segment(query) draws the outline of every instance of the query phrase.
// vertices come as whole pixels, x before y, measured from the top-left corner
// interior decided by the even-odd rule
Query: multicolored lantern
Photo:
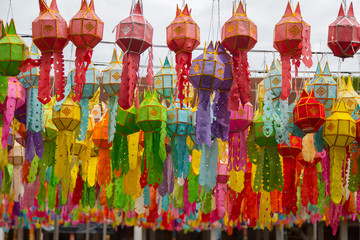
[[[282,86],[281,97],[283,100],[287,99],[290,93],[291,87],[291,59],[295,67],[295,79],[298,74],[298,69],[300,65],[300,60],[302,55],[302,60],[306,67],[310,68],[312,65],[312,56],[310,40],[310,33],[311,27],[303,20],[301,15],[299,3],[297,5],[295,12],[293,12],[289,1],[288,3],[284,15],[280,21],[276,24],[274,34],[274,48],[279,52],[281,56],[282,66]]]
[[[94,47],[102,40],[104,24],[95,12],[94,7],[94,2],[95,1],[91,0],[89,6],[86,0],[82,0],[80,11],[70,20],[69,25],[69,38],[73,44],[77,47],[76,52],[76,57],[75,61],[76,73],[74,77],[74,89],[75,95],[74,100],[80,101],[82,97],[83,85],[86,84],[86,80],[87,70],[91,61],[93,50]]]
[[[344,101],[350,115],[352,114],[355,109],[357,104],[360,104],[360,96],[354,89],[351,77],[349,74],[347,83],[346,84],[344,76],[342,76],[339,82],[339,88],[338,99],[342,99]]]
[[[335,56],[342,58],[352,57],[358,51],[360,47],[360,38],[358,34],[357,34],[360,30],[360,25],[357,21],[354,15],[353,5],[352,2],[346,15],[344,12],[343,4],[341,4],[337,19],[329,25],[328,36],[328,46],[332,51]]]
[[[167,45],[171,51],[174,51],[176,55],[176,63],[177,81],[176,87],[177,91],[176,96],[180,101],[181,105],[185,97],[185,92],[189,91],[189,75],[191,64],[192,55],[192,51],[200,44],[200,29],[196,23],[191,16],[191,10],[188,9],[187,3],[182,11],[181,11],[177,5],[176,17],[166,29],[167,39]],[[187,90],[184,89],[188,86]]]
[[[232,111],[238,111],[239,107],[239,98],[243,105],[250,101],[251,97],[250,75],[249,66],[247,58],[247,52],[253,48],[257,42],[257,27],[247,16],[241,1],[240,2],[236,12],[233,12],[233,16],[226,22],[222,28],[222,34],[221,39],[224,46],[233,56],[234,85],[231,90],[228,106]]]
[[[324,105],[315,99],[314,92],[312,89],[309,95],[305,89],[304,89],[299,100],[293,110],[293,118],[294,124],[298,126],[304,133],[312,133],[317,132],[324,122],[326,118],[325,115],[325,110]]]
[[[138,0],[135,6],[133,5],[131,9],[130,16],[123,20],[117,25],[116,36],[116,43],[125,53],[123,62],[124,64],[124,70],[121,76],[121,85],[120,87],[122,90],[119,94],[118,104],[124,109],[128,109],[133,105],[135,88],[138,83],[138,74],[140,55],[142,53],[150,47],[149,62],[147,71],[148,73],[146,79],[149,86],[153,86],[152,59],[152,47],[153,28],[143,15],[143,11],[142,0]],[[137,98],[135,98],[136,102]]]
[[[353,142],[356,136],[356,124],[349,114],[344,102],[345,101],[341,100],[335,105],[331,115],[326,120],[323,127],[323,138],[330,148],[330,195],[332,200],[335,204],[339,204],[343,198],[344,188],[343,190],[344,185],[343,182],[346,181],[346,168],[343,167],[346,162],[347,156],[347,152],[346,147]]]
[[[159,72],[154,75],[154,86],[158,94],[164,99],[171,99],[172,96],[175,96],[175,90],[176,74],[173,68],[170,64],[168,59],[166,56],[164,63],[161,68]]]

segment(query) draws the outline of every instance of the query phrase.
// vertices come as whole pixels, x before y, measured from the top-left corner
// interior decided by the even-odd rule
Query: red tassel
[[[291,61],[290,63],[291,56],[289,55],[284,55],[286,56],[281,56],[282,66],[282,83],[281,96],[282,100],[286,100],[290,94],[291,86]]]
[[[29,58],[22,62],[23,63],[19,66],[19,70],[22,72],[25,72],[31,70],[32,68],[39,67],[41,63],[41,59],[33,59]]]
[[[310,27],[303,24],[304,28],[302,32],[303,33],[302,48],[302,52],[303,58],[302,60],[306,67],[310,68],[313,64],[312,59],[312,55],[310,37]]]
[[[78,175],[76,180],[76,184],[73,192],[72,199],[72,203],[75,205],[79,204],[81,197],[82,199],[83,192],[84,182],[81,176],[79,175]]]
[[[176,94],[180,101],[182,108],[182,104],[185,97],[184,90],[185,92],[185,86],[188,86],[189,82],[188,80],[190,71],[191,63],[192,53],[188,52],[179,52],[177,53],[176,54],[176,69],[178,82],[177,83],[176,89],[178,89],[177,93]]]
[[[81,100],[83,87],[86,81],[86,74],[88,67],[91,62],[92,55],[93,51],[92,49],[82,48],[77,48],[76,53],[75,65],[76,69],[74,84],[75,84],[74,89],[75,94],[73,98],[74,101],[79,101]]]
[[[97,168],[97,179],[100,186],[101,184],[101,186],[110,184],[111,180],[111,166],[110,162],[109,149],[107,148],[99,148],[99,154],[98,152],[99,158],[99,160]]]
[[[151,86],[153,86],[154,77],[153,68],[153,50],[152,45],[149,50],[149,58],[147,72],[146,80],[148,85]]]
[[[55,79],[54,77],[55,84],[56,101],[61,101],[64,97],[65,86],[64,73],[64,69],[63,56],[62,52],[53,52],[54,64]]]
[[[290,214],[290,212],[296,214],[297,210],[296,201],[296,189],[295,184],[296,164],[296,160],[293,158],[284,158],[283,161],[284,183],[284,188],[282,196],[282,207],[284,211],[286,214]]]
[[[38,99],[41,103],[45,105],[46,103],[50,102],[51,98],[50,74],[52,60],[50,51],[42,54],[41,58],[40,69],[40,75],[38,87]]]
[[[230,94],[228,102],[228,110],[237,111],[239,110],[239,105],[240,93],[237,84],[234,84],[231,89],[230,92]]]

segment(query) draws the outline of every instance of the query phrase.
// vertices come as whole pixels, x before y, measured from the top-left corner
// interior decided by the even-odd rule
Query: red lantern
[[[178,79],[176,88],[177,92],[176,94],[182,104],[184,97],[185,99],[184,89],[186,85],[189,92],[189,75],[191,64],[192,55],[192,51],[200,44],[200,29],[191,16],[191,11],[186,4],[182,12],[177,6],[176,18],[172,22],[166,29],[167,37],[167,44],[170,50],[176,52],[176,65],[177,79]]]
[[[298,102],[295,106],[293,110],[293,116],[294,124],[301,128],[304,133],[312,133],[317,132],[322,125],[326,118],[325,113],[325,109],[324,105],[317,101],[315,98],[313,90],[312,89],[309,96],[305,89],[304,89]]]
[[[139,0],[135,6],[132,6],[130,16],[123,20],[117,25],[116,36],[116,42],[118,45],[125,53],[123,60],[123,68],[121,80],[118,103],[125,110],[129,108],[133,105],[135,87],[137,83],[139,66],[140,56],[145,50],[152,46],[153,28],[143,15],[142,10],[142,5],[141,0]],[[152,48],[150,49],[149,59],[148,74],[146,78],[148,85],[153,86],[152,65]],[[136,105],[138,105],[137,98],[136,96],[135,100]]]
[[[328,37],[328,45],[331,50],[335,56],[343,58],[352,57],[359,50],[360,46],[360,25],[357,21],[354,15],[353,5],[352,2],[346,16],[344,12],[343,5],[341,5],[337,19],[329,26]]]
[[[231,89],[228,108],[234,111],[239,111],[239,98],[244,106],[251,98],[250,91],[251,93],[251,85],[249,66],[247,59],[247,52],[253,48],[257,42],[257,27],[247,16],[241,1],[240,2],[237,11],[233,13],[233,16],[226,22],[222,28],[222,34],[221,39],[224,46],[233,56],[234,84]]]
[[[53,55],[55,82],[55,89],[58,102],[64,98],[64,90],[65,86],[63,56],[62,52],[64,48],[68,43],[68,36],[69,34],[67,24],[64,18],[61,16],[57,7],[56,0],[52,0],[49,8],[43,0],[39,0],[40,10],[40,14],[32,23],[32,29],[33,41],[42,53],[41,60],[39,61],[35,61],[34,65],[40,65],[40,76],[38,88],[39,90],[38,97],[39,101],[45,104],[51,100],[50,89],[50,74],[52,59],[51,59]]]
[[[299,3],[298,3],[294,13],[291,8],[289,1],[284,15],[280,21],[276,24],[274,34],[274,48],[279,52],[281,56],[282,66],[282,86],[281,97],[284,101],[289,96],[291,88],[291,66],[290,59],[295,66],[295,78],[297,77],[301,56],[303,56],[302,62],[309,68],[312,66],[312,56],[310,40],[310,32],[311,28],[302,18],[300,10]]]
[[[76,69],[75,80],[74,78],[75,85],[74,89],[75,95],[74,100],[80,101],[82,94],[83,86],[85,83],[85,78],[87,69],[90,63],[94,47],[102,40],[104,24],[101,20],[96,14],[94,10],[94,1],[92,0],[89,5],[88,5],[86,0],[82,0],[81,8],[79,12],[70,20],[69,25],[70,33],[69,38],[76,47],[76,56],[75,63]]]
[[[288,215],[291,211],[295,215],[297,211],[297,204],[296,206],[297,198],[296,194],[297,192],[295,184],[296,168],[296,161],[295,157],[301,152],[302,148],[302,142],[301,138],[294,136],[290,135],[290,146],[284,143],[278,145],[278,150],[279,154],[283,157],[283,163],[284,183],[284,187],[282,197],[282,207]]]

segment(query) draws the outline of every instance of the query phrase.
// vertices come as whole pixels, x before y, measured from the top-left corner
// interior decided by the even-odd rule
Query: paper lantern
[[[65,81],[64,78],[63,50],[68,43],[69,32],[66,21],[60,14],[57,5],[56,0],[52,0],[50,6],[48,7],[44,0],[39,0],[40,14],[32,23],[32,35],[34,43],[42,53],[40,61],[30,62],[31,65],[25,66],[25,71],[29,68],[40,65],[39,91],[38,96],[39,101],[44,104],[49,102],[51,100],[50,91],[51,87],[50,82],[50,73],[52,60],[51,59],[53,56],[55,90],[57,101],[63,100],[64,96]]]
[[[294,13],[292,10],[290,4],[290,2],[288,2],[284,15],[280,21],[276,24],[274,34],[274,48],[279,52],[281,56],[282,68],[282,86],[281,97],[283,100],[287,99],[290,93],[291,87],[291,65],[290,60],[292,60],[295,65],[295,78],[297,77],[301,56],[302,60],[306,67],[310,68],[312,65],[312,56],[310,40],[310,33],[311,27],[303,20],[301,15],[299,3],[298,3]]]
[[[171,104],[167,110],[167,131],[168,135],[171,139],[171,153],[173,164],[174,174],[176,178],[187,178],[189,171],[189,148],[186,142],[187,136],[189,136],[192,129],[192,123],[193,113],[188,107],[184,106],[181,109],[181,104],[179,99],[175,99]]]
[[[287,215],[291,213],[296,214],[297,210],[297,188],[295,184],[296,176],[296,156],[301,152],[302,148],[302,142],[301,138],[294,136],[290,135],[290,143],[289,147],[286,143],[278,144],[278,150],[279,154],[283,157],[283,162],[284,184],[284,188],[282,196],[282,207]]]
[[[43,121],[42,136],[44,141],[49,142],[53,141],[56,138],[57,134],[57,128],[54,124],[52,118],[52,111],[53,113],[52,105],[48,103],[49,104],[44,105]]]
[[[257,42],[257,27],[247,16],[241,1],[240,0],[237,10],[233,12],[233,16],[225,23],[222,29],[221,39],[224,46],[233,56],[234,84],[230,92],[229,105],[229,110],[238,111],[239,98],[243,105],[250,101],[251,97],[250,93],[251,89],[250,82],[251,84],[249,66],[247,58],[247,52],[253,48]]]
[[[263,111],[263,104],[264,103],[260,102],[258,112],[255,114],[253,122],[254,122],[255,136],[255,142],[259,147],[272,146],[276,146],[277,144],[275,137],[275,130],[273,126],[272,125],[272,129],[270,129],[264,128]],[[263,134],[266,132],[271,132],[271,134],[267,137]]]
[[[174,51],[176,55],[176,71],[177,73],[176,96],[180,99],[181,105],[185,97],[185,91],[186,93],[185,87],[189,85],[189,75],[191,64],[192,55],[192,51],[200,44],[200,29],[196,23],[191,16],[191,10],[189,10],[187,3],[182,11],[181,11],[177,5],[176,17],[166,29],[167,41],[167,45],[171,51]]]
[[[325,108],[326,117],[327,116],[331,115],[331,110],[333,102],[333,100],[337,98],[337,84],[332,77],[332,76],[330,72],[328,63],[325,64],[325,67],[323,72],[319,63],[313,79],[307,84],[307,91],[310,92],[313,90],[316,100],[323,104]]]
[[[135,88],[138,83],[138,73],[139,68],[140,54],[152,46],[153,28],[143,15],[142,1],[138,0],[135,6],[132,5],[130,16],[123,20],[117,25],[116,36],[116,44],[125,52],[123,63],[124,61],[124,70],[121,76],[121,81],[118,104],[124,109],[128,109],[132,106],[134,99],[134,92]],[[149,63],[147,71],[148,73],[146,79],[149,86],[153,86],[152,59],[152,49],[151,47],[149,57]]]
[[[154,75],[154,87],[155,87],[158,94],[164,99],[169,99],[172,97],[170,96],[175,96],[175,90],[176,74],[173,68],[170,64],[168,59],[166,56],[164,63],[161,68],[159,72]]]
[[[342,200],[344,191],[343,186],[343,181],[345,181],[346,177],[342,178],[343,174],[344,166],[347,156],[347,152],[346,147],[351,144],[354,140],[356,136],[356,124],[349,114],[344,101],[340,99],[334,108],[331,115],[327,118],[324,124],[323,129],[323,138],[330,148],[330,195],[332,200],[335,204],[339,204]]]
[[[148,175],[147,178],[147,183],[150,185],[160,184],[162,182],[163,178],[162,172],[163,168],[163,164],[166,158],[165,140],[166,138],[167,111],[165,107],[159,103],[157,98],[156,93],[152,94],[148,91],[147,91],[144,99],[139,106],[136,115],[136,124],[138,128],[144,132],[144,151],[146,159],[146,167]]]
[[[77,47],[75,55],[76,55],[75,63],[76,69],[76,73],[74,76],[74,82],[75,100],[80,101],[82,97],[83,85],[86,84],[87,70],[91,62],[92,55],[94,47],[102,40],[104,24],[95,12],[94,7],[94,1],[92,0],[89,5],[88,5],[86,0],[82,0],[80,11],[70,20],[69,25],[69,31],[70,29],[69,37],[70,41]]]
[[[298,126],[304,133],[312,133],[317,132],[322,125],[325,120],[325,110],[324,105],[315,99],[313,90],[308,94],[305,89],[304,89],[299,100],[293,110],[293,118],[294,124]]]
[[[344,101],[350,115],[352,114],[357,104],[360,104],[360,96],[354,89],[352,82],[351,76],[348,76],[348,80],[346,84],[345,79],[342,75],[341,79],[339,79],[339,88],[338,99],[342,99]]]
[[[347,14],[344,13],[344,9],[342,4],[341,4],[337,19],[329,25],[328,36],[328,46],[331,50],[335,56],[342,58],[352,57],[358,51],[360,47],[360,36],[359,38],[360,25],[357,21],[354,15],[353,4],[351,3]]]
[[[274,60],[271,65],[270,70],[264,79],[264,90],[265,92],[270,91],[270,92],[272,95],[273,96],[272,99],[277,99],[279,98],[281,93],[282,79],[282,74],[281,65],[280,61],[276,60],[277,61]]]
[[[8,161],[9,163],[15,165],[22,165],[24,161],[25,151],[24,147],[18,143],[17,142],[14,144],[14,148],[9,152],[8,158],[9,156]]]
[[[189,80],[194,87],[194,88],[198,89],[199,103],[197,111],[196,120],[196,140],[198,145],[200,146],[204,143],[211,147],[211,133],[210,110],[210,95],[212,91],[219,89],[222,84],[224,80],[225,65],[224,62],[224,55],[218,55],[217,51],[214,47],[211,41],[210,44],[205,48],[204,53],[199,56],[192,61],[190,72],[190,76]]]

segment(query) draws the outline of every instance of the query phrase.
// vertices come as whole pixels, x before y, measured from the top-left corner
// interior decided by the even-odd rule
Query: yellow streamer
[[[244,181],[245,173],[242,171],[240,171],[236,172],[233,168],[230,172],[229,183],[230,188],[238,193],[240,193],[244,188]]]
[[[332,200],[335,204],[339,204],[341,202],[343,195],[343,183],[342,174],[344,162],[346,158],[346,148],[344,147],[340,147],[332,146],[334,147],[330,147],[330,195]]]
[[[270,231],[271,229],[271,210],[270,197],[270,193],[265,191],[261,188],[260,192],[261,192],[260,204],[259,208],[259,223],[261,228],[262,228],[263,230],[265,225]]]
[[[193,149],[192,154],[192,169],[195,175],[199,175],[200,167],[200,163],[201,151],[196,151],[198,150]]]

